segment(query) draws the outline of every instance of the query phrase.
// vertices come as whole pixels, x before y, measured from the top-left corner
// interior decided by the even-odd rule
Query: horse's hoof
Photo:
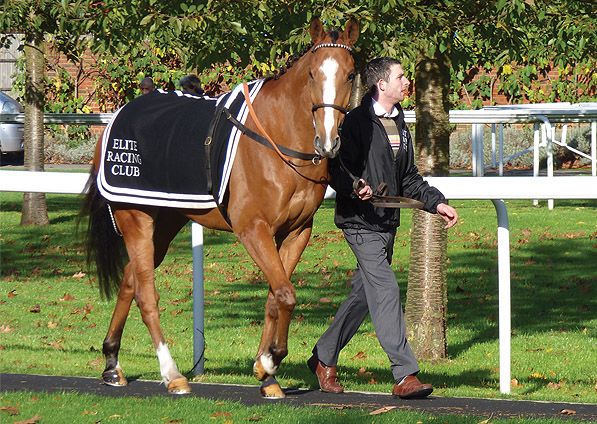
[[[192,392],[191,388],[186,378],[182,377],[183,378],[179,378],[175,379],[169,383],[168,387],[168,391],[169,393],[178,394],[187,394]]]
[[[128,382],[120,368],[116,369],[106,370],[102,373],[102,378],[105,384],[110,386],[119,387],[127,386]]]
[[[268,399],[282,399],[286,397],[275,377],[271,377],[271,378],[263,382],[260,388],[260,394],[263,398]]]

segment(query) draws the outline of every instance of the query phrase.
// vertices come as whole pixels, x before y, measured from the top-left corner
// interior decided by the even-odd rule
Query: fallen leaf
[[[14,292],[17,290],[12,290],[8,293],[7,297],[14,297],[18,295],[18,294]]]
[[[371,376],[372,374],[372,373],[368,371],[367,372],[365,367],[361,367],[357,372],[357,376],[362,377],[367,377],[367,378]]]
[[[519,381],[515,378],[511,380],[511,387],[520,387]]]
[[[8,333],[14,331],[14,328],[12,328],[8,325],[3,324],[1,325],[0,326],[0,333]]]
[[[318,300],[320,301],[318,302],[323,303],[330,303],[334,300],[330,297],[324,297]]]
[[[79,271],[72,275],[72,278],[82,278],[86,276],[87,275],[83,272]]]
[[[575,415],[576,413],[576,411],[567,409],[563,409],[559,411],[559,414],[564,415]]]
[[[360,351],[355,356],[350,359],[355,360],[364,360],[368,357],[367,356],[364,352]]]
[[[385,413],[393,409],[398,408],[395,406],[386,406],[371,412],[369,415],[377,415]]]
[[[213,414],[212,416],[213,418],[222,417],[229,417],[233,414],[224,411],[224,412],[220,410],[218,412]]]
[[[12,407],[0,407],[0,411],[2,411],[6,412],[10,415],[15,415],[21,412],[20,411],[18,408]]]
[[[61,301],[68,301],[77,300],[73,296],[67,293],[66,293],[61,297],[58,299]]]
[[[41,311],[39,303],[38,305],[36,305],[32,307],[31,307],[29,311],[32,313],[39,313]]]
[[[35,416],[29,419],[28,420],[15,422],[14,424],[33,424],[35,423],[43,417],[40,415],[35,415]]]

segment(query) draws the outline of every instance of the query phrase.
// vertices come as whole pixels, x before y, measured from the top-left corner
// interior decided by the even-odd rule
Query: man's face
[[[390,69],[390,73],[388,81],[383,80],[379,83],[381,87],[380,94],[383,95],[394,104],[402,102],[405,98],[410,83],[405,76],[401,65],[395,64]]]
[[[148,84],[141,84],[141,88],[142,94],[147,94],[152,91],[153,91],[151,86]]]

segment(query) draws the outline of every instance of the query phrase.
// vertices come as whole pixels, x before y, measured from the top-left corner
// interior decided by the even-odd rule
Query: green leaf
[[[237,32],[241,34],[247,34],[247,32],[246,30],[240,23],[231,21],[230,23],[229,21],[230,26]]]
[[[155,15],[154,14],[151,14],[144,16],[140,23],[141,26],[145,26],[150,23],[152,19],[153,19]]]

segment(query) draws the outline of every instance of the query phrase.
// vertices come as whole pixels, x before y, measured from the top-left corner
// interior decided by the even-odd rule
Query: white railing
[[[597,199],[597,176],[574,176],[572,177],[555,177],[549,180],[531,177],[480,178],[472,177],[430,177],[426,180],[432,185],[440,189],[447,199],[484,199],[491,200],[496,208],[497,218],[498,252],[499,343],[500,357],[500,392],[510,394],[511,368],[511,316],[509,226],[507,209],[503,199]],[[0,191],[67,193],[78,194],[83,192],[88,177],[87,173],[36,172],[0,170]],[[203,233],[201,225],[193,223],[192,230],[193,279],[194,355],[195,371],[198,375],[203,372],[204,320],[203,301]],[[326,198],[336,197],[332,189],[327,189]]]
[[[472,124],[472,168],[473,176],[484,176],[485,170],[498,167],[499,176],[503,175],[504,163],[521,155],[533,151],[533,176],[539,176],[539,148],[546,148],[547,164],[547,176],[552,178],[554,165],[553,158],[553,144],[557,144],[591,161],[592,176],[597,176],[597,102],[575,103],[563,102],[559,103],[549,103],[514,105],[492,106],[477,110],[453,110],[449,112],[450,124]],[[503,154],[503,124],[534,124],[534,141],[533,145],[504,159]],[[112,117],[112,113],[94,114],[44,114],[44,124],[106,125]],[[566,143],[567,123],[582,123],[591,123],[591,153],[579,151]],[[484,165],[483,126],[491,123],[491,165]],[[0,122],[24,123],[24,114],[0,114]],[[405,111],[405,122],[410,123],[416,122],[415,111]],[[555,123],[564,123],[560,139],[556,139]],[[549,208],[553,209],[553,199],[549,199]],[[498,146],[496,151],[496,137]],[[496,136],[496,124],[498,129]]]

